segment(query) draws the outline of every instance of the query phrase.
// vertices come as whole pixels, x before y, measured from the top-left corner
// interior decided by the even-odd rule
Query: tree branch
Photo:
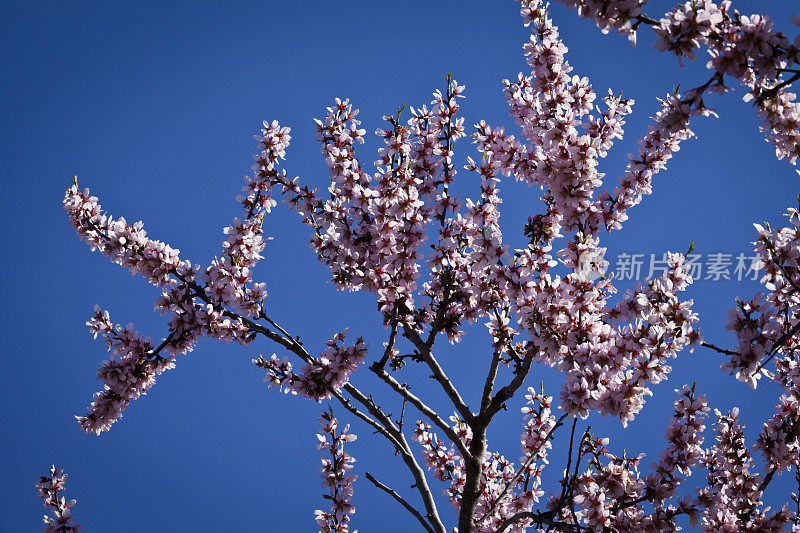
[[[530,511],[524,511],[516,514],[503,522],[501,526],[497,529],[496,533],[502,533],[515,522],[527,518],[532,520],[535,525],[544,526],[548,526],[548,531],[553,530],[568,532],[574,532],[582,530],[581,526],[571,524],[555,520],[555,511],[548,511],[543,513],[539,513]]]
[[[401,445],[398,449],[401,457],[415,480],[415,486],[422,497],[426,510],[426,516],[434,529],[435,533],[446,533],[445,528],[439,517],[437,507],[423,470],[416,460],[404,435],[391,420],[389,416],[380,409],[372,400],[368,398],[350,383],[346,383],[342,388],[357,401],[366,407],[369,412],[376,418],[397,441]]]
[[[530,370],[534,357],[534,349],[531,344],[527,350],[526,355],[522,362],[518,367],[513,378],[510,383],[501,388],[492,398],[485,409],[479,414],[480,424],[488,426],[494,416],[515,393],[522,385]]]
[[[704,347],[709,348],[719,353],[731,356],[740,355],[739,353],[731,350],[721,348],[709,343],[703,342],[700,344]]]
[[[433,530],[420,513],[404,499],[394,490],[374,478],[369,472],[365,472],[365,477],[370,481],[378,488],[386,492],[411,513],[421,524],[428,532],[433,533]]]
[[[469,424],[475,417],[462,398],[433,355],[431,350],[433,338],[432,336],[427,343],[422,340],[418,333],[411,328],[404,326],[403,331],[403,335],[411,341],[417,349],[425,362],[429,367],[433,373],[434,379],[439,382],[445,392],[462,418]]]
[[[386,383],[399,395],[413,405],[425,416],[433,422],[436,426],[442,430],[458,449],[462,456],[467,457],[470,453],[453,428],[434,410],[423,402],[422,400],[411,392],[408,387],[400,383],[390,374],[384,369],[374,364],[370,366],[370,370]]]
[[[481,399],[480,412],[484,412],[489,405],[496,377],[498,372],[501,355],[501,352],[498,348],[493,354],[488,373],[485,382]]]
[[[376,430],[376,432],[386,437],[399,452],[402,452],[401,445],[387,429],[365,413],[359,410],[346,398],[338,391],[333,390],[331,393],[348,411],[365,422]]]

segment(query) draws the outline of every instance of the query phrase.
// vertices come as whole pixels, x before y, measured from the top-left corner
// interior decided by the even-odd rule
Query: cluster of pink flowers
[[[762,365],[763,359],[771,348],[772,342],[780,336],[778,332],[777,323],[772,321],[774,313],[768,308],[768,304],[764,301],[763,294],[759,293],[752,299],[747,302],[737,299],[737,308],[729,310],[727,329],[736,335],[738,342],[737,351],[732,354],[730,359],[722,364],[721,368],[728,371],[739,380],[744,382],[755,388],[760,377],[768,372]]]
[[[695,52],[702,45],[708,44],[708,37],[715,32],[724,19],[730,3],[723,3],[721,7],[709,0],[702,0],[698,2],[687,2],[667,14],[653,30],[659,39],[655,44],[655,48],[660,51],[665,51],[675,54],[681,63],[684,56],[693,61],[697,58]]]
[[[705,531],[776,531],[783,530],[785,526],[793,517],[785,506],[769,515],[770,507],[762,507],[761,498],[766,485],[762,476],[752,471],[755,465],[745,441],[744,426],[738,419],[738,408],[733,408],[726,416],[716,410],[716,444],[707,451],[700,463],[707,469],[707,486],[699,490],[697,499],[702,508],[701,523]]]
[[[506,82],[506,98],[528,144],[524,145],[502,130],[479,123],[474,139],[483,155],[480,166],[473,162],[467,167],[481,172],[485,184],[502,173],[544,188],[548,212],[530,220],[531,248],[515,252],[514,264],[487,279],[479,288],[492,307],[486,309],[495,340],[500,320],[506,340],[514,338],[515,330],[502,309],[514,307],[516,323],[531,333],[532,340],[540,349],[540,359],[567,373],[561,407],[582,417],[594,410],[615,415],[627,423],[642,407],[647,382],[658,383],[670,369],[662,362],[700,339],[691,325],[698,319],[691,311],[691,301],[681,303],[674,294],[691,282],[681,256],[671,255],[671,273],[637,290],[638,314],[629,312],[637,303],[622,302],[626,309],[608,307],[607,297],[615,292],[609,280],[594,281],[603,274],[605,263],[596,233],[600,227],[619,228],[628,208],[640,202],[643,194],[651,193],[650,177],[663,168],[680,141],[689,137],[688,122],[691,115],[708,113],[703,107],[690,107],[694,94],[668,96],[642,144],[638,158],[632,159],[624,179],[611,195],[604,191],[595,196],[595,189],[602,185],[602,174],[596,170],[598,159],[605,156],[614,140],[622,136],[622,125],[634,102],[608,95],[605,99],[607,109],[597,117],[588,115],[594,108],[595,95],[586,79],[568,76],[572,69],[564,59],[566,48],[544,9],[522,10],[526,23],[533,23],[533,35],[525,50],[533,73],[528,77],[520,75],[516,83]],[[562,277],[547,272],[555,264],[549,252],[551,242],[563,232],[576,232],[558,255],[572,274]],[[632,321],[615,329],[611,322]],[[652,327],[663,319],[664,329]],[[496,286],[499,298],[490,298]]]
[[[759,436],[754,449],[760,450],[770,472],[780,474],[783,470],[787,470],[800,465],[800,429],[799,425],[800,417],[800,402],[795,391],[791,393],[782,395],[777,406],[775,415],[765,423]]]
[[[269,213],[276,203],[269,195],[269,176],[285,176],[285,171],[277,169],[278,160],[283,158],[290,141],[289,128],[279,126],[275,120],[271,123],[264,122],[264,134],[258,137],[260,153],[254,156],[257,162],[254,166],[255,175],[246,177],[243,190],[247,195],[240,195],[237,199],[242,203],[246,214],[244,219],[235,218],[232,224],[222,230],[228,237],[223,243],[223,253],[207,267],[201,278],[206,284],[206,292],[215,305],[232,307],[241,311],[247,316],[258,316],[262,302],[267,296],[265,283],[252,283],[252,268],[263,258],[261,254],[265,245],[262,229],[264,214]]]
[[[647,490],[651,493],[655,501],[663,502],[677,495],[677,487],[691,475],[693,469],[704,455],[704,449],[701,447],[704,441],[703,433],[706,414],[709,410],[706,396],[696,395],[693,387],[684,386],[682,390],[674,390],[680,395],[674,404],[674,415],[666,431],[667,448],[661,452],[659,462],[652,465],[655,472],[646,479]]]
[[[159,287],[169,283],[171,272],[187,273],[191,271],[191,264],[180,262],[179,251],[162,242],[148,238],[141,221],[129,225],[124,218],[115,219],[103,212],[97,197],[91,196],[89,189],[79,190],[76,178],[66,192],[63,204],[68,216],[69,221],[81,239],[86,241],[92,250],[97,250],[114,262],[136,274],[140,274],[149,282]]]
[[[591,531],[655,531],[667,533],[677,530],[676,517],[684,513],[695,517],[707,501],[701,497],[694,501],[690,498],[678,499],[676,505],[665,502],[677,497],[677,489],[691,471],[705,455],[702,445],[703,420],[708,409],[705,397],[697,396],[692,388],[684,387],[674,405],[675,414],[667,431],[668,447],[662,452],[660,461],[653,465],[654,473],[642,479],[638,468],[643,456],[616,456],[608,451],[609,438],[591,438],[586,433],[576,445],[577,461],[586,456],[590,464],[584,472],[565,470],[562,482],[563,489],[560,495],[550,494],[547,500],[547,511],[534,513],[530,510],[546,493],[541,488],[542,471],[548,463],[547,450],[551,447],[552,433],[559,425],[550,409],[552,398],[528,388],[528,403],[522,410],[527,420],[521,439],[524,455],[520,459],[521,466],[519,470],[499,454],[487,454],[484,458],[484,476],[481,480],[481,494],[475,517],[482,517],[475,531],[490,533],[507,527],[509,531],[522,532],[535,525],[558,522],[563,526],[585,528]],[[458,452],[438,439],[428,424],[418,421],[414,435],[423,448],[423,457],[436,478],[450,484],[443,492],[455,508],[459,508],[465,480],[463,459]],[[467,444],[470,438],[469,429],[454,416],[454,426]],[[507,520],[519,513],[528,515],[513,523],[506,524]],[[648,513],[642,504],[652,503],[653,510]]]
[[[697,344],[701,340],[693,325],[699,319],[691,309],[692,301],[679,301],[675,293],[684,290],[691,281],[684,257],[673,253],[669,257],[669,269],[661,277],[640,285],[620,299],[614,307],[609,306],[606,298],[615,291],[609,280],[589,281],[577,272],[564,277],[546,275],[537,279],[517,280],[519,290],[515,305],[517,321],[529,331],[532,343],[538,348],[537,359],[564,372],[567,377],[561,395],[563,411],[585,417],[593,410],[619,417],[625,423],[630,422],[643,406],[645,396],[651,394],[647,383],[658,384],[671,369],[665,362],[685,347]],[[565,263],[576,271],[586,262],[597,263],[603,252],[595,244],[582,247],[572,244],[561,254]]]
[[[519,75],[516,83],[504,79],[505,93],[512,114],[529,144],[524,145],[512,136],[506,137],[502,129],[490,130],[481,123],[474,137],[480,151],[491,160],[491,166],[495,171],[546,189],[545,202],[563,218],[562,223],[566,230],[586,230],[587,220],[599,209],[593,197],[595,189],[602,184],[603,174],[597,170],[598,160],[605,157],[614,140],[622,137],[625,116],[631,112],[633,100],[615,97],[610,91],[604,99],[607,108],[596,116],[590,114],[594,109],[596,96],[587,78],[569,75],[572,69],[564,57],[567,49],[554,25],[544,11],[532,18],[533,34],[524,49],[532,70],[530,76]]]
[[[640,23],[641,9],[649,0],[558,0],[569,8],[577,9],[579,16],[592,19],[604,34],[613,30],[627,36],[632,44],[636,44],[636,30]],[[526,23],[535,17],[542,8],[541,0],[520,0],[522,7],[522,15]]]
[[[714,113],[702,104],[702,93],[695,89],[682,95],[678,93],[670,94],[660,101],[661,108],[653,117],[656,125],[648,127],[648,133],[639,141],[638,155],[631,154],[629,163],[619,185],[609,194],[604,192],[599,199],[603,208],[596,218],[595,225],[603,225],[608,229],[620,229],[621,223],[628,219],[627,210],[643,201],[642,196],[652,194],[652,177],[666,166],[666,163],[680,147],[681,142],[695,135],[689,128],[690,118],[694,116],[706,116]]]
[[[174,357],[170,355],[162,357],[154,348],[149,338],[142,338],[131,322],[124,328],[111,322],[108,311],[104,311],[96,305],[93,317],[86,323],[96,339],[98,334],[103,336],[112,355],[98,370],[98,379],[104,382],[103,390],[95,394],[87,416],[77,417],[79,424],[84,431],[98,434],[109,429],[112,424],[121,417],[123,411],[131,401],[144,394],[155,382],[155,376],[174,367]]]
[[[761,127],[767,141],[774,145],[778,159],[786,158],[794,165],[800,156],[800,105],[795,94],[786,88],[799,78],[797,69],[800,65],[800,34],[792,40],[775,28],[770,18],[762,15],[743,15],[733,8],[729,0],[716,3],[711,0],[691,0],[667,13],[659,20],[648,17],[640,10],[647,2],[632,0],[557,0],[568,7],[577,9],[580,16],[592,19],[604,33],[614,29],[635,42],[635,33],[640,24],[652,25],[658,39],[655,44],[655,49],[675,54],[682,63],[684,56],[694,61],[698,49],[705,47],[710,57],[706,67],[715,73],[709,82],[694,90],[701,96],[706,89],[722,93],[729,90],[724,83],[724,76],[730,76],[738,80],[747,90],[744,100],[758,103],[758,114],[763,120]],[[530,18],[541,8],[541,0],[521,0],[523,16]],[[793,22],[800,27],[800,18],[792,17]],[[788,79],[783,74],[792,74]]]
[[[318,443],[317,448],[325,451],[331,456],[322,458],[321,478],[323,487],[327,487],[329,492],[324,498],[331,500],[330,511],[315,510],[315,514],[320,533],[346,533],[350,531],[349,524],[351,516],[356,510],[350,503],[353,493],[353,484],[356,480],[357,476],[348,472],[353,469],[355,459],[344,450],[345,444],[356,440],[356,435],[349,432],[349,425],[345,425],[337,434],[338,422],[331,412],[322,412],[320,419],[322,433],[317,434]]]
[[[431,431],[431,425],[418,420],[415,426],[414,437],[422,447],[422,454],[428,468],[433,470],[434,477],[441,481],[449,481],[450,485],[444,492],[454,507],[458,508],[458,504],[465,478],[463,457],[455,449],[453,444],[447,444],[439,439],[436,434]],[[468,444],[471,439],[471,433],[468,427],[456,416],[452,416],[453,426],[464,443]]]
[[[97,198],[78,188],[76,178],[66,192],[63,204],[70,222],[82,240],[117,263],[162,289],[162,294],[156,299],[155,308],[168,316],[169,333],[157,347],[134,331],[132,324],[125,328],[111,324],[108,312],[96,307],[94,315],[87,323],[95,337],[102,335],[113,355],[98,371],[98,378],[104,382],[104,389],[96,394],[87,414],[77,419],[86,433],[107,431],[131,401],[137,398],[153,385],[157,374],[174,367],[175,356],[192,350],[197,339],[204,337],[245,344],[252,338],[253,332],[245,317],[259,317],[266,294],[265,283],[252,283],[252,269],[260,258],[264,245],[261,228],[264,215],[276,204],[267,194],[267,176],[278,176],[277,161],[284,156],[289,140],[288,129],[274,124],[265,126],[265,133],[261,138],[260,171],[247,179],[244,189],[247,193],[239,198],[247,214],[223,230],[228,237],[223,243],[223,254],[204,270],[188,261],[180,261],[177,250],[161,242],[148,238],[141,221],[129,226],[124,218],[115,219],[103,212]]]
[[[346,100],[336,99],[335,106],[329,107],[324,121],[317,120],[318,139],[330,170],[329,199],[318,198],[317,191],[300,186],[297,179],[290,181],[279,175],[270,178],[271,187],[278,188],[289,204],[315,232],[311,243],[320,261],[331,268],[333,279],[339,287],[349,290],[365,289],[375,293],[385,315],[395,314],[409,322],[413,322],[415,308],[413,293],[417,288],[419,248],[427,238],[425,231],[431,219],[442,218],[457,205],[445,192],[455,173],[450,160],[452,153],[451,143],[464,136],[463,119],[454,119],[463,87],[451,82],[445,95],[436,91],[430,108],[412,109],[412,116],[404,126],[399,120],[400,114],[384,117],[389,128],[375,131],[386,143],[380,150],[374,177],[363,171],[353,144],[363,141],[364,130],[359,128],[358,111]],[[436,179],[439,169],[446,175],[443,179]]]
[[[350,375],[365,361],[368,345],[360,336],[356,341],[355,345],[346,347],[343,344],[347,330],[344,330],[326,342],[327,346],[317,357],[303,366],[300,373],[293,372],[291,362],[286,358],[278,358],[275,353],[268,359],[261,356],[253,360],[253,364],[269,373],[265,380],[270,387],[275,386],[285,393],[297,394],[318,401],[330,399],[332,391],[337,391],[348,382]]]
[[[728,329],[735,334],[738,340],[737,350],[720,350],[730,358],[720,366],[754,388],[762,375],[775,382],[783,389],[774,417],[764,424],[755,447],[760,450],[769,469],[773,474],[800,465],[800,424],[800,367],[795,353],[800,346],[800,227],[800,216],[797,209],[788,209],[788,217],[792,226],[776,229],[755,224],[759,239],[755,242],[755,250],[759,255],[764,275],[761,280],[768,292],[766,298],[761,292],[749,301],[737,300],[737,307],[729,311]],[[775,365],[771,370],[766,367],[771,361]]]
[[[530,476],[531,487],[538,488],[541,484],[541,470],[543,466],[536,467],[536,461],[542,465],[548,464],[547,456],[548,450],[552,449],[551,434],[556,425],[556,418],[551,410],[553,398],[529,386],[526,396],[527,404],[521,410],[525,422],[525,426],[521,438],[521,445],[524,455],[520,459],[521,464],[528,464],[525,474]],[[536,491],[536,499],[544,494],[540,491]]]
[[[39,498],[43,499],[43,507],[51,512],[53,516],[45,515],[43,519],[45,525],[43,533],[77,533],[81,531],[80,526],[74,523],[75,517],[71,514],[77,500],[66,500],[64,496],[59,497],[59,493],[64,492],[67,476],[63,471],[52,466],[47,476],[42,476],[36,486]]]

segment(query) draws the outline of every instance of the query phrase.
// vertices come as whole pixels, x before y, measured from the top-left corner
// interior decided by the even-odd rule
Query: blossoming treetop
[[[181,257],[178,250],[149,236],[142,225],[106,214],[93,195],[74,180],[63,201],[71,224],[87,245],[161,289],[155,308],[167,317],[167,332],[159,342],[114,322],[99,305],[87,323],[93,335],[103,337],[112,355],[97,372],[104,385],[78,423],[86,433],[103,433],[202,337],[238,343],[252,351],[258,339],[279,345],[282,355],[253,357],[271,387],[331,405],[389,443],[413,480],[413,492],[394,489],[367,472],[364,477],[409,512],[425,531],[444,533],[452,521],[460,533],[539,530],[580,531],[676,531],[684,515],[707,531],[771,531],[798,524],[797,512],[766,507],[761,497],[775,475],[798,466],[800,376],[797,363],[800,295],[798,211],[790,208],[788,228],[758,227],[757,251],[764,267],[767,296],[739,302],[728,324],[740,342],[733,350],[702,342],[691,302],[680,295],[692,281],[682,254],[670,254],[664,274],[617,298],[613,276],[604,277],[603,235],[623,227],[631,210],[653,191],[653,179],[692,134],[690,121],[713,113],[703,102],[706,92],[727,92],[726,80],[735,78],[746,87],[778,156],[795,165],[800,149],[798,105],[788,87],[799,78],[800,38],[792,43],[763,16],[743,17],[726,2],[692,1],[657,20],[645,15],[642,1],[563,1],[606,31],[619,31],[633,39],[641,25],[651,25],[660,39],[655,48],[693,59],[701,46],[709,49],[711,78],[698,88],[667,94],[616,185],[609,185],[598,166],[622,131],[634,102],[610,91],[600,101],[588,80],[575,75],[565,56],[567,50],[544,5],[536,0],[521,0],[521,14],[533,32],[524,49],[531,72],[504,82],[504,94],[520,132],[518,137],[480,121],[470,136],[479,154],[464,169],[480,176],[480,198],[464,200],[449,193],[458,171],[453,162],[454,144],[468,135],[458,107],[465,88],[450,78],[428,105],[387,116],[374,173],[366,171],[355,149],[366,134],[350,101],[336,99],[316,128],[330,176],[327,192],[290,178],[281,166],[290,142],[289,128],[265,121],[255,164],[239,198],[243,212],[226,229],[220,254],[206,267]],[[253,280],[253,269],[266,249],[262,225],[280,198],[309,228],[312,247],[339,289],[374,293],[387,333],[383,348],[370,350],[357,331],[335,333],[320,351],[310,350],[299,335],[279,325],[280,302],[269,301],[265,284]],[[662,453],[649,471],[641,465],[642,455],[616,451],[613,442],[580,429],[580,422],[593,412],[629,424],[641,411],[653,385],[665,380],[673,357],[700,344],[725,355],[724,369],[753,387],[762,376],[779,384],[784,392],[773,418],[765,422],[757,443],[746,444],[736,410],[709,417],[708,401],[693,385],[679,383]],[[344,449],[356,437],[328,411],[322,414],[319,447],[327,453],[321,472],[331,510],[315,512],[321,531],[350,531],[355,461]],[[480,401],[471,405],[446,372],[447,344],[462,341],[467,323],[484,322],[492,341]],[[525,224],[526,247],[512,251],[503,241],[499,218],[499,183],[512,177],[541,190],[541,207]],[[513,397],[526,393],[517,464],[491,448],[486,435],[494,419]],[[425,387],[404,382],[405,365],[422,365],[451,404],[453,415],[433,409]],[[556,438],[570,451],[557,487],[546,487],[541,478]],[[564,375],[558,397],[530,386],[536,365],[549,365]],[[361,391],[349,378],[364,365],[385,384],[384,391]],[[376,399],[389,392],[403,404],[399,419]],[[696,468],[706,471],[706,484],[695,492],[685,482]],[[444,515],[437,506],[438,483],[457,516]],[[406,408],[420,419],[404,426]],[[713,438],[703,437],[707,424],[713,426]],[[60,471],[50,476],[61,491]]]

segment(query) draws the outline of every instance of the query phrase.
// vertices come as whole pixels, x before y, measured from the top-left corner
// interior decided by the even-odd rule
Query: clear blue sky
[[[32,484],[53,462],[69,471],[68,496],[78,498],[77,516],[90,532],[314,531],[313,509],[326,508],[318,476],[319,456],[315,448],[319,404],[267,390],[249,360],[277,349],[260,341],[246,349],[204,341],[101,438],[83,436],[74,422],[99,386],[94,373],[107,354],[83,326],[95,302],[110,310],[112,319],[160,338],[166,323],[150,310],[158,291],[87,249],[67,225],[60,201],[73,173],[98,196],[109,213],[145,222],[150,235],[180,248],[183,257],[205,265],[220,249],[221,230],[240,210],[234,198],[250,165],[260,121],[276,119],[294,130],[286,168],[309,184],[324,188],[327,175],[314,134],[313,121],[336,96],[352,98],[369,133],[402,103],[421,106],[449,72],[468,88],[462,110],[468,121],[512,127],[500,81],[525,69],[521,47],[527,36],[513,1],[406,1],[402,3],[365,1],[227,2],[5,2],[0,9],[0,94],[3,103],[0,159],[7,206],[2,210],[5,294],[0,404],[0,532],[38,531],[41,514]],[[741,93],[708,99],[721,116],[693,122],[699,139],[687,142],[655,181],[655,194],[633,210],[624,230],[604,240],[610,254],[684,251],[693,239],[700,254],[750,252],[754,222],[780,223],[800,191],[797,174],[764,142],[751,106],[740,101]],[[371,295],[336,293],[307,245],[308,233],[281,205],[264,224],[272,237],[256,276],[268,283],[270,312],[314,349],[346,325],[378,347],[385,337]],[[656,100],[678,83],[689,89],[709,78],[701,63],[680,69],[673,58],[652,51],[652,36],[645,30],[635,50],[620,36],[605,37],[590,23],[556,5],[552,11],[570,49],[568,60],[603,95],[609,87],[637,100],[625,137],[602,165],[613,184],[657,108]],[[681,353],[668,383],[657,386],[640,419],[623,432],[616,421],[592,420],[593,428],[612,437],[612,450],[645,450],[651,462],[663,445],[663,432],[677,387],[694,380],[719,410],[740,403],[752,438],[778,398],[774,387],[753,392],[716,369],[721,361],[707,350]],[[411,481],[397,458],[356,421],[357,483],[353,526],[362,531],[405,531],[415,526],[406,513],[362,478],[365,468],[407,494]],[[732,339],[722,328],[735,296],[755,293],[758,283],[699,281],[691,290],[706,338],[727,346]],[[442,354],[442,362],[474,402],[475,384],[488,365],[486,334],[479,327],[460,345]],[[506,181],[502,220],[507,241],[519,247],[524,218],[539,207],[537,191]],[[517,461],[521,423],[518,400],[490,434],[490,446]],[[736,1],[740,11],[775,14],[780,29],[796,31],[789,21],[792,1]],[[548,370],[536,370],[530,379],[557,396],[560,384]],[[366,389],[386,391],[369,372],[361,371],[354,380]],[[478,194],[478,179],[461,170],[462,192]],[[475,154],[468,141],[460,141],[456,162]],[[650,14],[661,14],[672,2],[651,2]],[[562,469],[557,450],[547,481]],[[453,512],[441,499],[442,518],[453,522]],[[372,139],[361,153],[375,153]]]

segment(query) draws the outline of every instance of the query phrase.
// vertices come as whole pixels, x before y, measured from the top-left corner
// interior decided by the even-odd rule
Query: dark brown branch
[[[794,75],[769,89],[760,95],[754,102],[755,105],[760,105],[766,100],[777,95],[780,90],[790,85],[799,79],[800,79],[800,72],[794,73]]]
[[[426,404],[409,390],[407,386],[399,382],[383,368],[379,367],[376,363],[370,366],[370,370],[386,383],[399,395],[417,408],[422,414],[433,422],[438,428],[442,430],[453,443],[464,457],[468,456],[469,452],[453,428],[433,409]]]
[[[560,501],[564,500],[567,494],[569,482],[570,471],[572,459],[574,439],[575,431],[577,423],[577,418],[574,418],[572,424],[569,445],[567,461],[567,465],[564,471],[564,483],[562,487],[562,492],[559,498]]]
[[[486,428],[494,416],[517,391],[522,385],[530,370],[534,357],[534,348],[529,346],[522,364],[516,369],[515,374],[510,383],[501,388],[494,396],[488,404],[485,409],[482,409],[479,415],[480,424]]]
[[[389,340],[388,340],[386,348],[382,357],[378,363],[380,368],[384,368],[389,360],[391,356],[395,346],[398,327],[396,320],[393,319],[392,322]]]
[[[374,478],[369,472],[365,472],[365,477],[378,488],[384,491],[392,497],[412,514],[428,532],[433,533],[433,530],[420,513],[404,499],[394,490]]]
[[[366,407],[369,412],[376,418],[397,441],[400,446],[398,450],[401,457],[415,480],[415,486],[422,497],[426,510],[426,517],[432,526],[435,533],[446,533],[445,528],[439,517],[435,501],[424,472],[416,460],[404,435],[391,420],[389,416],[380,409],[372,400],[368,398],[349,382],[342,387],[354,399]]]
[[[439,517],[435,502],[422,469],[416,460],[402,432],[376,404],[349,382],[341,388],[354,399],[365,407],[375,419],[371,418],[356,408],[336,390],[331,392],[348,411],[367,423],[382,435],[388,438],[400,454],[415,479],[415,485],[423,500],[427,513],[427,517],[433,528],[434,533],[447,533]],[[261,334],[292,352],[306,362],[313,360],[312,356],[306,351],[301,342],[270,320],[273,325],[281,330],[281,335],[253,321],[234,312],[225,310],[223,314],[228,317],[241,320],[251,330]],[[179,277],[181,281],[194,290],[200,298],[207,303],[214,305],[202,287],[195,283]]]
[[[577,532],[586,529],[579,526],[555,520],[556,513],[553,511],[548,511],[543,513],[528,511],[524,511],[516,514],[504,521],[501,526],[497,529],[496,533],[503,533],[509,527],[518,521],[527,518],[533,521],[534,525],[543,526],[547,526],[548,531],[553,530],[565,532]]]
[[[758,491],[763,494],[769,484],[772,480],[775,474],[776,470],[775,468],[771,468],[758,487]]]
[[[643,13],[634,18],[640,23],[643,23],[647,25],[658,25],[659,21],[648,16]]]
[[[259,316],[263,318],[287,339],[291,342],[297,342],[286,330],[276,323],[269,317],[268,317],[261,308]]]
[[[613,515],[620,511],[639,504],[649,501],[653,496],[650,490],[647,490],[644,495],[638,498],[625,502],[618,501],[611,507],[610,511]]]
[[[800,331],[800,320],[799,322],[777,340],[776,340],[771,349],[768,356],[756,369],[753,373],[755,375],[762,370],[764,366],[770,362],[775,356],[780,348]]]
[[[331,392],[348,411],[364,421],[389,440],[400,455],[415,480],[415,486],[420,494],[426,509],[426,515],[432,526],[434,533],[446,533],[444,526],[439,517],[435,502],[424,473],[413,454],[401,430],[392,422],[391,418],[378,407],[373,400],[365,395],[351,383],[345,383],[341,389],[367,409],[374,419],[357,409],[338,391]],[[288,334],[286,338],[244,317],[240,317],[250,327],[291,351],[308,363],[312,358],[299,341]],[[230,314],[239,317],[234,312]]]
[[[398,451],[401,451],[401,445],[387,429],[365,413],[359,410],[346,398],[338,391],[334,390],[330,392],[348,411],[365,422],[376,430],[376,432],[387,438]]]
[[[502,351],[498,348],[494,353],[491,361],[489,371],[486,378],[482,395],[480,411],[484,413],[490,402],[495,380],[498,372]]]
[[[718,347],[709,343],[703,342],[700,344],[704,347],[709,348],[719,353],[731,356],[738,356],[741,355],[737,352],[730,350]]]
[[[482,493],[481,484],[483,457],[486,451],[486,426],[481,427],[474,423],[472,425],[473,434],[469,449],[470,455],[464,458],[465,468],[465,480],[462,492],[461,505],[459,513],[458,532],[471,533],[475,531],[474,516],[478,501]]]
[[[480,480],[482,473],[481,459],[486,451],[486,435],[488,426],[494,416],[514,394],[523,383],[532,363],[534,351],[529,349],[523,362],[517,370],[511,382],[498,391],[488,404],[470,423],[473,435],[469,448],[470,456],[464,458],[465,464],[465,482],[463,490],[458,528],[459,532],[469,533],[475,530],[474,514],[481,491]]]
[[[475,417],[466,404],[453,384],[432,354],[432,344],[433,338],[430,338],[428,342],[424,342],[416,331],[409,327],[403,327],[403,335],[411,341],[420,353],[423,360],[429,367],[433,373],[434,379],[440,384],[462,418],[469,424]]]

